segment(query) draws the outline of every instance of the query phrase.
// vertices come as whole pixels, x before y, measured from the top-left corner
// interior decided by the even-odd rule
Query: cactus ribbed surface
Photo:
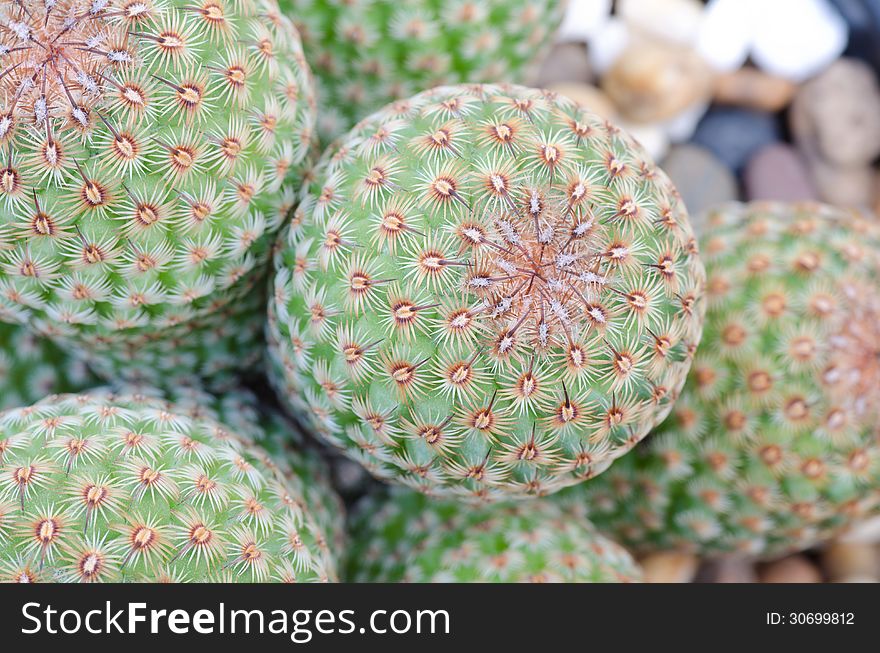
[[[880,449],[878,411],[880,388],[880,240],[876,223],[829,207],[812,204],[757,203],[725,206],[709,213],[701,250],[707,267],[707,316],[704,335],[686,386],[668,421],[595,482],[571,491],[590,508],[593,520],[626,543],[644,551],[679,548],[711,555],[732,552],[767,556],[804,548],[823,540],[875,507],[880,497]]]
[[[666,176],[627,134],[554,93],[513,86],[468,85],[438,88],[394,104],[366,119],[324,154],[308,196],[294,214],[277,254],[268,328],[274,384],[282,397],[317,434],[344,450],[378,476],[438,494],[486,499],[545,494],[595,476],[632,447],[668,413],[688,370],[701,331],[704,272],[684,207]]]
[[[272,456],[252,444],[253,428],[239,435],[206,415],[193,416],[163,401],[141,394],[119,395],[98,392],[94,395],[56,395],[27,408],[10,409],[0,414],[0,575],[7,581],[140,582],[167,581],[209,582],[324,581],[335,579],[336,554],[301,489],[310,479],[288,480]]]
[[[469,82],[528,82],[546,52],[562,19],[566,2],[561,0],[280,0],[281,8],[297,25],[320,87],[321,109],[319,123],[323,137],[333,139],[356,122],[390,102],[408,97],[436,85]]]
[[[147,346],[156,333],[196,321],[247,296],[262,273],[272,239],[294,202],[299,168],[312,141],[315,104],[313,84],[295,28],[272,0],[233,2],[226,0],[21,0],[0,6],[0,159],[0,312],[4,321],[18,322],[84,349],[111,350],[107,364],[133,345]],[[120,364],[114,375],[124,375],[129,368]]]
[[[39,337],[25,327],[0,322],[0,410],[13,407],[31,404],[50,394],[79,391],[97,383],[85,364],[47,339]]]
[[[638,582],[642,573],[629,553],[619,545],[598,533],[575,503],[559,501],[555,498],[478,507],[437,500],[408,490],[399,490],[382,497],[370,497],[362,502],[353,518],[351,547],[348,558],[348,580],[359,582],[518,582],[577,582],[581,583]]]

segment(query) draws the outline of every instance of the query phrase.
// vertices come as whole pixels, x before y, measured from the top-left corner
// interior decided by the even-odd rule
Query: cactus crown
[[[41,330],[114,332],[158,323],[165,327],[212,309],[213,292],[233,285],[266,258],[269,238],[293,203],[293,189],[284,185],[310,146],[314,105],[309,75],[294,27],[271,0],[232,3],[227,0],[14,0],[0,6],[0,178],[0,308],[6,320],[35,323]]]
[[[323,157],[312,192],[294,214],[284,249],[278,255],[271,333],[292,401],[305,392],[299,411],[312,416],[315,427],[384,476],[401,476],[413,485],[481,496],[497,493],[541,494],[595,475],[635,444],[668,409],[682,381],[700,333],[703,272],[685,212],[670,183],[627,134],[552,93],[518,87],[473,85],[438,88],[392,105],[363,121]]]

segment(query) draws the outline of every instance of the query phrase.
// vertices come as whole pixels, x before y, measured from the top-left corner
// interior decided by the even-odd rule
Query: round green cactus
[[[323,155],[311,192],[295,212],[277,254],[268,330],[274,383],[280,395],[310,427],[379,476],[439,494],[491,498],[545,494],[594,476],[630,449],[668,413],[684,379],[701,332],[703,271],[685,209],[668,179],[628,135],[561,96],[521,87],[474,85],[438,88],[392,105],[365,120]]]
[[[0,576],[9,581],[141,582],[158,581],[224,581],[247,582],[286,581],[325,581],[335,579],[335,557],[325,533],[300,489],[311,483],[307,478],[291,483],[271,456],[252,444],[253,428],[239,436],[224,425],[203,414],[193,418],[184,411],[142,394],[124,395],[56,395],[29,407],[0,412]]]
[[[179,329],[247,296],[263,271],[272,240],[293,202],[299,167],[311,143],[315,113],[314,88],[295,28],[272,0],[233,2],[226,0],[21,0],[0,6],[0,151],[0,315],[84,349],[114,350],[106,360],[125,359],[126,347],[147,346],[156,332]]]
[[[821,541],[875,507],[880,499],[880,450],[878,410],[880,395],[880,236],[874,223],[826,206],[753,203],[725,206],[709,213],[702,249],[707,269],[708,308],[705,331],[687,383],[669,419],[652,435],[595,482],[570,491],[590,508],[592,518],[627,544],[643,551],[678,548],[710,555],[732,552],[766,556],[801,549]]]
[[[371,497],[362,502],[353,518],[351,547],[348,558],[348,579],[357,582],[589,582],[594,583],[639,581],[641,577],[640,569],[624,548],[596,532],[577,503],[560,501],[555,497],[531,501],[476,507],[436,500],[408,490],[401,490],[382,497]]]
[[[13,407],[31,404],[50,394],[79,391],[97,383],[90,373],[85,364],[47,339],[39,337],[25,327],[0,322],[0,410]]]
[[[527,82],[545,54],[562,19],[566,2],[561,0],[326,0],[280,0],[281,7],[297,25],[320,87],[321,107],[319,127],[326,140],[334,138],[362,118],[392,101],[408,97],[434,85],[470,82]]]

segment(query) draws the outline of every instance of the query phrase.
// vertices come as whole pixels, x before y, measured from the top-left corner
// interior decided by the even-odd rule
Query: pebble
[[[873,169],[868,166],[837,166],[830,164],[819,158],[807,156],[806,160],[812,176],[813,183],[821,199],[826,203],[853,208],[865,208],[871,206],[874,196],[874,184],[875,178]]]
[[[815,564],[804,555],[794,555],[765,565],[759,571],[760,582],[767,583],[822,583],[822,574]]]
[[[624,129],[643,146],[653,160],[658,161],[665,157],[669,150],[670,146],[670,140],[667,134],[661,126],[655,123],[636,123],[628,121],[624,119],[618,119],[617,124]]]
[[[871,64],[876,70],[880,71],[880,0],[831,0],[832,5],[836,8],[848,24],[850,36],[846,54],[862,59]]]
[[[780,140],[781,132],[775,116],[768,113],[747,109],[727,107],[711,108],[703,118],[694,134],[693,141],[709,149],[734,171],[739,172],[753,154],[765,145]]]
[[[741,558],[722,558],[717,560],[710,561],[704,564],[697,577],[696,582],[717,583],[756,583],[758,579],[753,561]]]
[[[698,35],[703,18],[703,6],[699,0],[616,0],[616,13],[633,28],[652,37],[686,46],[692,45]]]
[[[843,166],[866,165],[880,155],[880,90],[873,70],[861,61],[853,59],[840,59],[819,76],[802,86],[794,98],[790,114],[790,122],[794,140],[807,154],[819,156],[830,163]]]
[[[621,54],[625,52],[631,43],[631,35],[627,24],[618,18],[612,18],[605,23],[600,31],[590,39],[588,52],[591,65],[595,73],[601,76],[612,66]]]
[[[594,86],[588,84],[559,82],[549,85],[548,89],[568,97],[584,108],[591,111],[608,120],[617,121],[617,112],[613,103],[603,91]]]
[[[743,182],[748,200],[775,200],[788,202],[818,200],[818,194],[812,182],[810,173],[797,150],[788,144],[774,143],[766,146],[753,155],[746,165],[743,175]]]
[[[568,42],[556,44],[543,62],[537,76],[535,85],[539,87],[548,87],[556,83],[581,82],[586,83],[592,81],[592,71],[586,47],[583,43]]]
[[[799,83],[820,72],[842,54],[848,42],[848,26],[838,11],[826,0],[751,0],[753,15],[751,57],[757,66],[771,74],[781,76]]]
[[[710,0],[704,11],[704,16],[695,44],[695,49],[712,67],[721,72],[731,72],[740,68],[748,59],[751,37],[751,16],[747,6],[749,0]]]
[[[798,86],[785,78],[770,75],[753,67],[747,66],[733,72],[720,75],[716,78],[714,101],[720,104],[732,105],[770,112],[779,112],[791,103]]]
[[[831,582],[840,582],[844,579],[857,577],[877,580],[880,569],[880,560],[877,549],[873,545],[849,543],[838,541],[828,545],[822,552],[822,566]]]
[[[698,567],[698,558],[691,554],[675,552],[659,552],[648,555],[640,560],[643,571],[643,580],[647,583],[688,583],[694,578]]]
[[[667,157],[662,160],[661,167],[668,175],[680,194],[688,210],[692,224],[698,233],[702,225],[701,219],[705,212],[711,207],[738,199],[737,183],[733,173],[710,151],[694,144],[681,144],[673,147]]]
[[[710,96],[713,80],[711,70],[703,60],[689,49],[649,40],[643,40],[630,45],[613,64],[602,80],[602,87],[616,105],[621,115],[633,121],[643,123],[659,121],[670,118],[692,105],[704,101]]]
[[[613,0],[569,0],[565,15],[558,34],[558,40],[562,42],[570,41],[587,42],[601,32],[611,13]]]
[[[698,125],[709,108],[710,104],[707,100],[707,102],[697,103],[668,120],[662,122],[662,126],[673,143],[681,143],[690,139],[695,132]]]

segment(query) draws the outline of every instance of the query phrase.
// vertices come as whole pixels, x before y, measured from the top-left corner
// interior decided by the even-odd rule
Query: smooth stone
[[[874,170],[868,166],[835,166],[821,159],[807,156],[806,160],[815,186],[820,198],[825,202],[843,207],[863,209],[871,206],[874,196],[874,185],[875,177]]]
[[[751,23],[750,0],[710,0],[705,9],[703,19],[696,39],[695,50],[718,72],[731,72],[741,68],[748,58],[751,41]]]
[[[751,57],[757,66],[771,74],[781,76],[796,82],[803,81],[823,70],[843,53],[848,41],[848,27],[842,16],[825,0],[774,0],[770,2],[752,0],[755,13],[752,29]]]
[[[764,565],[759,572],[759,578],[761,583],[821,583],[823,579],[821,572],[816,565],[803,555],[795,555]]]
[[[548,86],[548,90],[556,92],[567,97],[575,102],[581,107],[595,113],[603,118],[614,121],[618,120],[615,106],[605,93],[596,87],[588,84],[563,82],[558,82]]]
[[[707,149],[693,144],[683,144],[672,147],[669,154],[662,161],[660,166],[670,178],[684,201],[695,229],[699,233],[702,226],[702,217],[708,209],[714,206],[739,199],[736,179],[730,169]]]
[[[839,582],[843,579],[851,577],[860,577],[877,579],[880,572],[880,556],[876,547],[870,544],[856,544],[837,541],[826,546],[822,553],[822,565],[825,572],[831,582]]]
[[[859,58],[871,64],[876,70],[880,71],[880,0],[830,0],[831,4],[835,7],[848,24],[850,37],[845,55]]]
[[[622,116],[636,122],[645,123],[664,120],[672,117],[694,104],[705,101],[711,94],[713,80],[712,71],[704,61],[689,49],[649,40],[643,40],[630,45],[614,63],[602,79],[601,86],[615,104]]]
[[[570,41],[583,42],[588,42],[603,29],[610,16],[613,0],[569,0],[563,20],[558,33],[558,40],[562,42]]]
[[[703,118],[694,134],[693,141],[709,149],[734,171],[738,172],[755,152],[765,145],[780,140],[781,130],[774,115],[749,109],[726,107],[717,107],[711,109]]]
[[[697,577],[696,582],[717,583],[755,583],[758,579],[754,562],[743,558],[723,558],[705,563]]]
[[[699,561],[695,555],[676,552],[659,552],[648,555],[640,560],[643,572],[643,581],[647,583],[688,583],[693,579],[698,569]]]
[[[587,83],[592,80],[592,71],[586,46],[582,43],[569,42],[556,44],[543,62],[538,72],[534,86],[541,87],[548,87],[559,82],[580,82]]]
[[[774,143],[764,147],[754,154],[748,162],[743,173],[743,182],[748,200],[772,200],[788,202],[818,200],[818,194],[812,183],[810,173],[797,150],[788,144]]]
[[[780,111],[790,104],[798,88],[796,84],[784,78],[770,75],[753,67],[746,66],[736,71],[720,75],[716,78],[714,94],[715,103],[736,106],[770,112],[776,112]]]
[[[709,101],[695,104],[669,119],[662,122],[662,126],[673,143],[682,143],[691,139],[703,117],[710,107]]]
[[[617,0],[615,7],[616,13],[634,29],[658,39],[687,46],[692,45],[698,36],[702,21],[704,8],[700,0]]]
[[[670,140],[667,134],[660,126],[655,123],[636,123],[628,121],[624,119],[618,119],[617,124],[626,131],[637,141],[642,145],[654,161],[659,161],[668,153],[670,146]]]
[[[821,157],[830,163],[843,166],[867,165],[880,155],[880,88],[873,70],[863,62],[855,59],[842,59],[837,61],[819,76],[802,86],[794,98],[789,117],[794,140],[807,154]]]
[[[600,76],[604,75],[620,56],[626,51],[632,40],[629,28],[625,23],[617,17],[613,17],[604,24],[602,29],[590,39],[588,52],[590,59],[590,63],[595,73]]]

